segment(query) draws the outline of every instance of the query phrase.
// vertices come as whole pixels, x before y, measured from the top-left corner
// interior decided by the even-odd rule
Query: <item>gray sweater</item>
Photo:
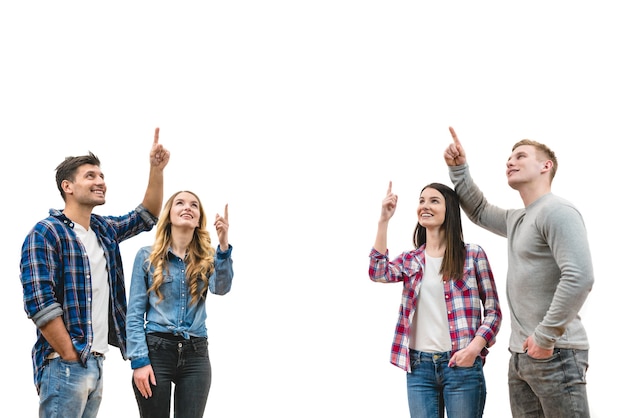
[[[506,295],[510,311],[511,329],[509,347],[512,352],[523,353],[522,345],[529,335],[534,335],[535,342],[543,348],[589,349],[589,343],[579,313],[592,287],[594,279],[591,256],[585,227],[581,214],[571,203],[551,193],[546,194],[525,208],[504,210],[489,203],[470,177],[469,166],[465,165],[449,167],[450,178],[460,198],[462,208],[471,221],[494,233],[507,238],[508,252],[508,268],[506,286]]]

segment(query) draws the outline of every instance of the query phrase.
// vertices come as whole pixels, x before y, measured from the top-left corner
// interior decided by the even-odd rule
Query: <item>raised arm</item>
[[[163,202],[164,170],[169,161],[170,156],[170,152],[159,143],[159,130],[158,126],[155,130],[153,145],[150,152],[150,167],[149,178],[147,187],[142,204],[151,214],[157,217],[159,216]]]
[[[233,262],[231,257],[232,247],[229,243],[228,238],[229,221],[228,220],[228,205],[226,203],[223,216],[216,213],[214,225],[218,234],[219,247],[214,259],[215,263],[215,270],[209,281],[209,289],[211,293],[218,295],[225,295],[230,291],[234,275],[233,266]]]
[[[470,174],[469,166],[467,162],[466,154],[453,128],[449,127],[453,141],[445,150],[443,156],[448,168],[450,179],[460,200],[461,208],[472,222],[492,232],[504,237],[507,237],[507,221],[508,211],[489,203],[487,199],[479,188],[474,182]]]
[[[228,219],[228,204],[226,204],[224,210],[224,215],[222,216],[216,213],[214,225],[216,229],[218,237],[220,250],[223,251],[227,251],[229,246],[228,235],[229,224]]]
[[[378,223],[377,235],[375,240],[374,249],[382,254],[385,254],[387,250],[387,230],[389,221],[395,212],[398,196],[392,192],[392,182],[390,181],[388,186],[387,193],[382,203],[381,214]]]

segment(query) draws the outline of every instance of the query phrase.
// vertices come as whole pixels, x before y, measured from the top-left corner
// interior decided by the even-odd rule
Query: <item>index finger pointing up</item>
[[[387,188],[387,193],[388,195],[392,193],[392,181],[389,181],[388,190]]]
[[[226,204],[224,210],[224,218],[227,222],[228,220],[228,204]]]
[[[158,127],[156,128],[155,129],[154,140],[154,144],[158,144],[159,140],[159,134],[160,128]]]
[[[461,145],[459,140],[455,132],[454,128],[450,126],[449,129],[450,132],[452,136],[453,140],[455,144],[455,145],[459,146]]]

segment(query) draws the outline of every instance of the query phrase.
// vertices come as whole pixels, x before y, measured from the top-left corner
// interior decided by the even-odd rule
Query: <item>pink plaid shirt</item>
[[[482,336],[487,342],[487,347],[491,347],[499,330],[502,318],[496,286],[487,256],[483,249],[475,244],[466,244],[466,258],[463,279],[454,281],[445,280],[444,288],[452,348],[452,353],[466,347],[476,335]],[[409,344],[409,335],[423,276],[425,261],[425,244],[418,249],[404,252],[390,262],[387,254],[382,254],[372,248],[370,255],[369,276],[372,281],[387,283],[403,282],[402,300],[391,351],[391,363],[410,373]],[[484,359],[489,351],[485,347],[481,354]]]

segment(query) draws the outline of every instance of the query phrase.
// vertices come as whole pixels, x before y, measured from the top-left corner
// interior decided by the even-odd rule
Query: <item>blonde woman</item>
[[[165,205],[157,225],[155,242],[152,246],[141,248],[136,255],[131,282],[127,318],[128,355],[133,371],[132,383],[141,417],[170,417],[170,401],[174,383],[174,415],[180,417],[203,417],[211,383],[211,368],[209,360],[206,321],[206,300],[208,291],[221,296],[230,291],[233,275],[231,254],[232,248],[228,241],[228,204],[225,208],[223,216],[216,215],[214,224],[219,242],[217,249],[212,246],[210,235],[206,227],[207,219],[199,198],[194,192],[180,191],[171,196]]]

